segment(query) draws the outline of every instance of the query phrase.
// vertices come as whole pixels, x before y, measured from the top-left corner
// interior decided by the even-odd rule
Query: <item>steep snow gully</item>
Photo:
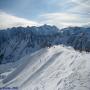
[[[8,75],[7,73],[6,75],[6,71],[2,73],[7,76],[1,80],[0,81],[0,87],[18,87],[19,89],[20,90],[90,90],[90,53],[83,52],[81,53],[77,51],[76,51],[70,47],[64,47],[61,45],[57,45],[59,46],[53,46],[49,48],[45,48],[41,49],[40,50],[33,53],[22,58],[18,61],[11,64],[11,67],[9,67],[9,64],[7,64],[3,66],[1,64],[0,68],[4,67],[4,66],[8,68],[8,69],[10,68],[10,70],[7,70]]]

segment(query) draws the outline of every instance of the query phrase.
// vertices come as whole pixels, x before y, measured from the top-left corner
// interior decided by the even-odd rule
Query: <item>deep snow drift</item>
[[[18,61],[12,64],[10,68],[12,67],[13,68],[10,73],[11,74],[7,74],[7,77],[2,80],[1,79],[0,86],[3,87],[19,87],[19,90],[90,90],[90,53],[81,52],[83,53],[81,53],[76,51],[71,48],[68,47],[68,48],[61,46],[54,46],[50,48],[44,48],[30,55],[24,57]],[[6,65],[7,68],[9,68],[8,65]],[[14,66],[17,66],[17,68],[14,68]],[[5,72],[4,73],[5,75]]]

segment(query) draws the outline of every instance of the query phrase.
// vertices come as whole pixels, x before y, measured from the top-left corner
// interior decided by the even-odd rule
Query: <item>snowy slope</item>
[[[3,86],[12,87],[19,87],[19,90],[90,90],[90,57],[90,53],[81,52],[83,53],[81,53],[76,51],[71,48],[68,47],[68,48],[61,46],[54,46],[50,48],[44,48],[30,55],[24,57],[18,61],[17,60],[18,67],[12,72],[8,75],[7,76],[5,79],[0,82],[0,86],[3,87]],[[19,63],[20,62],[22,63]]]

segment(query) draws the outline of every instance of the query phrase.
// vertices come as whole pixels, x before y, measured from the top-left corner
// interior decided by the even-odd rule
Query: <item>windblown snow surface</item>
[[[57,46],[54,46],[50,48],[44,48],[30,55],[24,57],[18,61],[12,64],[8,64],[0,66],[0,70],[2,68],[4,69],[4,66],[8,68],[6,69],[1,71],[4,71],[3,74],[6,74],[6,77],[0,81],[0,86],[3,87],[18,87],[19,89],[20,90],[90,90],[90,53],[82,52],[81,53],[72,49],[73,48],[68,47],[64,47],[61,45]],[[12,67],[12,69],[10,70],[8,69]],[[18,68],[15,68],[16,67]]]

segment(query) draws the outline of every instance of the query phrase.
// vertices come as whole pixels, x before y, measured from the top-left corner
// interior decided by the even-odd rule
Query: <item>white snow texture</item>
[[[54,46],[50,48],[44,48],[31,54],[24,57],[17,61],[18,62],[11,63],[4,65],[0,65],[0,74],[3,70],[3,73],[6,77],[4,79],[0,80],[0,87],[18,87],[19,89],[20,90],[90,90],[90,57],[90,53],[83,52],[81,53],[78,51],[73,50],[71,47],[64,47],[61,45],[57,45],[59,46]]]

